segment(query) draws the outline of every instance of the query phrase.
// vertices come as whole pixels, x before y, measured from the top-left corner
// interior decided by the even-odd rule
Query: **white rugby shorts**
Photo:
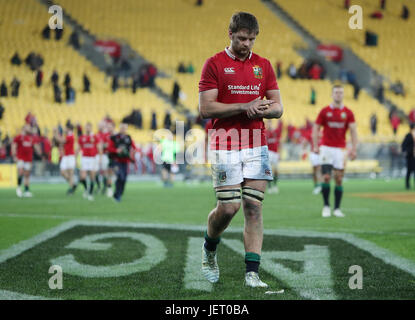
[[[332,165],[334,169],[341,170],[343,170],[345,165],[345,150],[342,148],[333,147],[325,146],[324,145],[320,147],[320,152],[321,164],[324,165]]]
[[[212,176],[213,186],[216,187],[241,184],[245,179],[266,180],[273,180],[272,172],[269,159],[268,146],[261,146],[259,147],[236,150],[210,150],[210,157],[212,172]]]
[[[320,166],[321,164],[321,162],[320,155],[314,152],[310,152],[309,155],[309,159],[313,167]]]
[[[100,161],[100,154],[96,155],[96,168],[98,168],[98,170],[102,170],[104,171],[108,169],[109,165],[109,159],[107,154],[103,154],[101,160],[101,164]]]
[[[84,171],[97,171],[97,162],[95,156],[91,157],[83,156],[81,158],[81,170]]]
[[[76,166],[76,162],[75,155],[65,155],[67,156],[63,156],[60,163],[60,169],[61,171],[70,170],[74,170]]]
[[[32,162],[27,162],[22,160],[18,160],[17,163],[17,167],[18,169],[22,169],[26,171],[31,171],[32,166]]]

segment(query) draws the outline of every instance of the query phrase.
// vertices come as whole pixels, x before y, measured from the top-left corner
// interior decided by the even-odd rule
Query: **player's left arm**
[[[354,122],[349,124],[350,134],[351,132],[351,138],[352,148],[350,154],[350,159],[352,160],[356,159],[357,153],[357,145],[358,141],[357,134],[357,127],[356,122]]]
[[[263,118],[269,119],[276,118],[281,118],[283,113],[283,106],[281,97],[280,92],[280,90],[267,90],[266,93],[266,98],[275,102],[271,104],[270,104],[268,109],[265,110],[263,114]]]

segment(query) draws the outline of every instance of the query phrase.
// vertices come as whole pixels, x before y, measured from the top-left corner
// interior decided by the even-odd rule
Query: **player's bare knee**
[[[262,203],[257,201],[248,200],[244,200],[243,202],[244,206],[244,212],[245,218],[252,220],[256,220],[260,219],[262,211]]]
[[[228,219],[232,219],[235,214],[239,211],[241,205],[239,201],[239,203],[223,203],[219,202],[218,204],[217,211],[219,214]]]

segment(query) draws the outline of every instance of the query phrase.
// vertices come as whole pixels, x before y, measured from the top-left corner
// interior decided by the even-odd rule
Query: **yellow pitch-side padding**
[[[0,164],[0,188],[15,187],[17,186],[17,171],[16,164]]]

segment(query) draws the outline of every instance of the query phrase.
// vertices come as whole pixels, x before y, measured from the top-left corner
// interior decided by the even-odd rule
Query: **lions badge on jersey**
[[[260,66],[256,65],[253,67],[253,71],[255,78],[260,79],[264,78],[263,77],[263,75],[262,68]]]

